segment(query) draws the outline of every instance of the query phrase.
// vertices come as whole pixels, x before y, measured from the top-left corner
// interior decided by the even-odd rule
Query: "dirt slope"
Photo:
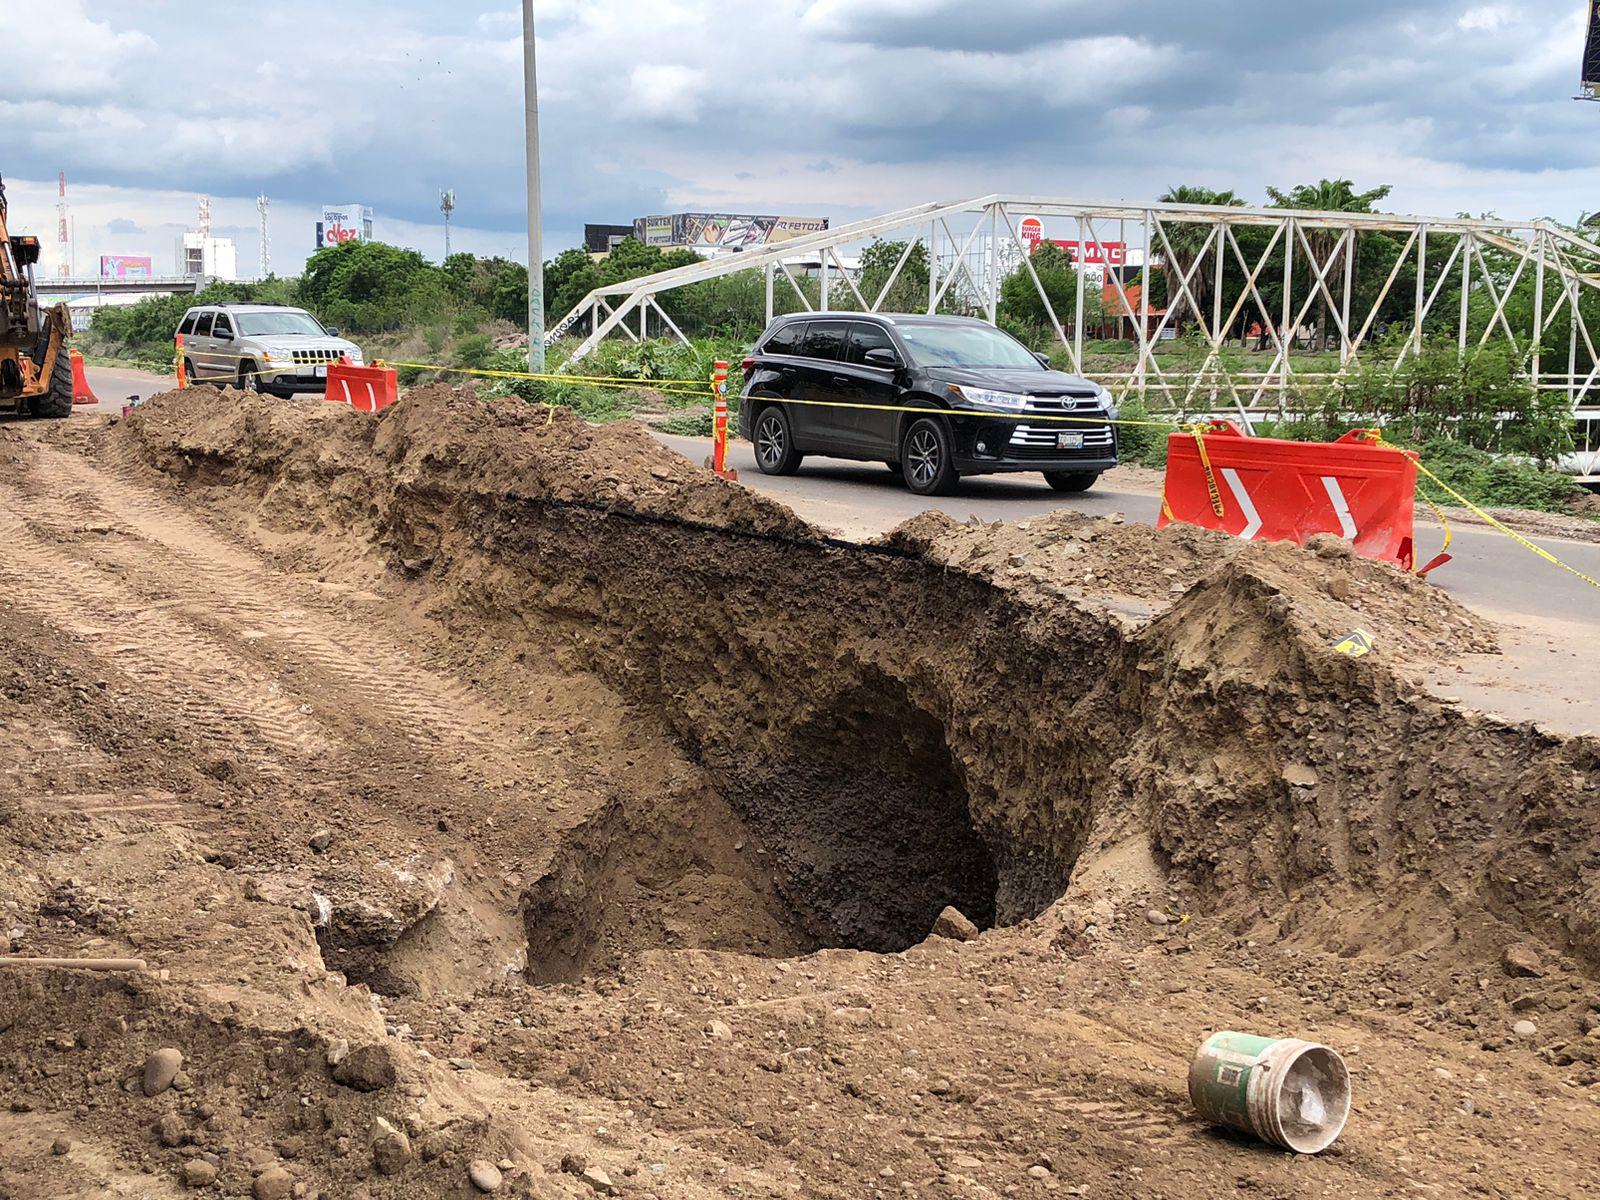
[[[212,1154],[224,1195],[276,1187],[275,1169],[322,1196],[470,1195],[469,1159],[503,1162],[506,1195],[1047,1194],[1191,1197],[1242,1187],[1270,1195],[1585,1195],[1600,1185],[1587,1152],[1600,1125],[1596,748],[1430,701],[1391,668],[1492,646],[1493,632],[1435,591],[1327,545],[1314,554],[1066,518],[985,530],[921,517],[873,548],[832,544],[781,507],[698,471],[639,434],[436,387],[378,417],[197,389],[159,399],[114,426],[0,437],[0,744],[0,891],[15,953],[140,953],[166,976],[0,973],[1,1195],[179,1195],[185,1162]],[[1302,1033],[1357,1051],[1358,1113],[1338,1153],[1303,1162],[1209,1132],[1187,1114],[1182,1068],[1201,1035],[1223,1027]],[[158,1045],[184,1051],[181,1091],[126,1088]],[[948,903],[991,931],[970,944],[923,939]],[[1378,635],[1380,654],[1350,661],[1328,645],[1357,625]]]

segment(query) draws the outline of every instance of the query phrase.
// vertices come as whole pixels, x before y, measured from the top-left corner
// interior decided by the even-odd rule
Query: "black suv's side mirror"
[[[881,368],[890,369],[898,367],[900,363],[899,355],[891,348],[880,347],[867,350],[864,356],[865,365]]]
[[[1039,361],[1042,366],[1050,367],[1050,360],[1048,354],[1039,352],[1035,352],[1034,357]]]

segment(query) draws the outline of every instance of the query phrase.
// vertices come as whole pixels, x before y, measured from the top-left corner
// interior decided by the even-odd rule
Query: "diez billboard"
[[[317,223],[316,245],[319,249],[351,242],[369,241],[372,237],[372,209],[359,205],[343,205],[339,206],[323,206],[322,220]]]
[[[1600,0],[1595,0],[1590,9],[1586,44],[1582,74],[1582,85],[1593,98],[1600,99]]]
[[[100,259],[100,278],[148,278],[153,276],[153,258],[146,256],[102,255]]]

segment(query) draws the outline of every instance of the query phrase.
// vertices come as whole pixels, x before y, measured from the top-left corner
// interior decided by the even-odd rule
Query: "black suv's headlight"
[[[1028,395],[952,384],[949,389],[959,398],[974,407],[1007,412],[1021,412],[1025,410],[1029,399]]]

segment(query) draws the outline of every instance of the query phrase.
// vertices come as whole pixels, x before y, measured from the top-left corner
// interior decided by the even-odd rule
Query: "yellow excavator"
[[[44,312],[39,308],[33,270],[40,257],[40,239],[30,236],[12,236],[9,231],[4,186],[0,180],[0,414],[62,419],[72,414],[73,372],[65,343],[72,329],[67,305],[61,302]]]

